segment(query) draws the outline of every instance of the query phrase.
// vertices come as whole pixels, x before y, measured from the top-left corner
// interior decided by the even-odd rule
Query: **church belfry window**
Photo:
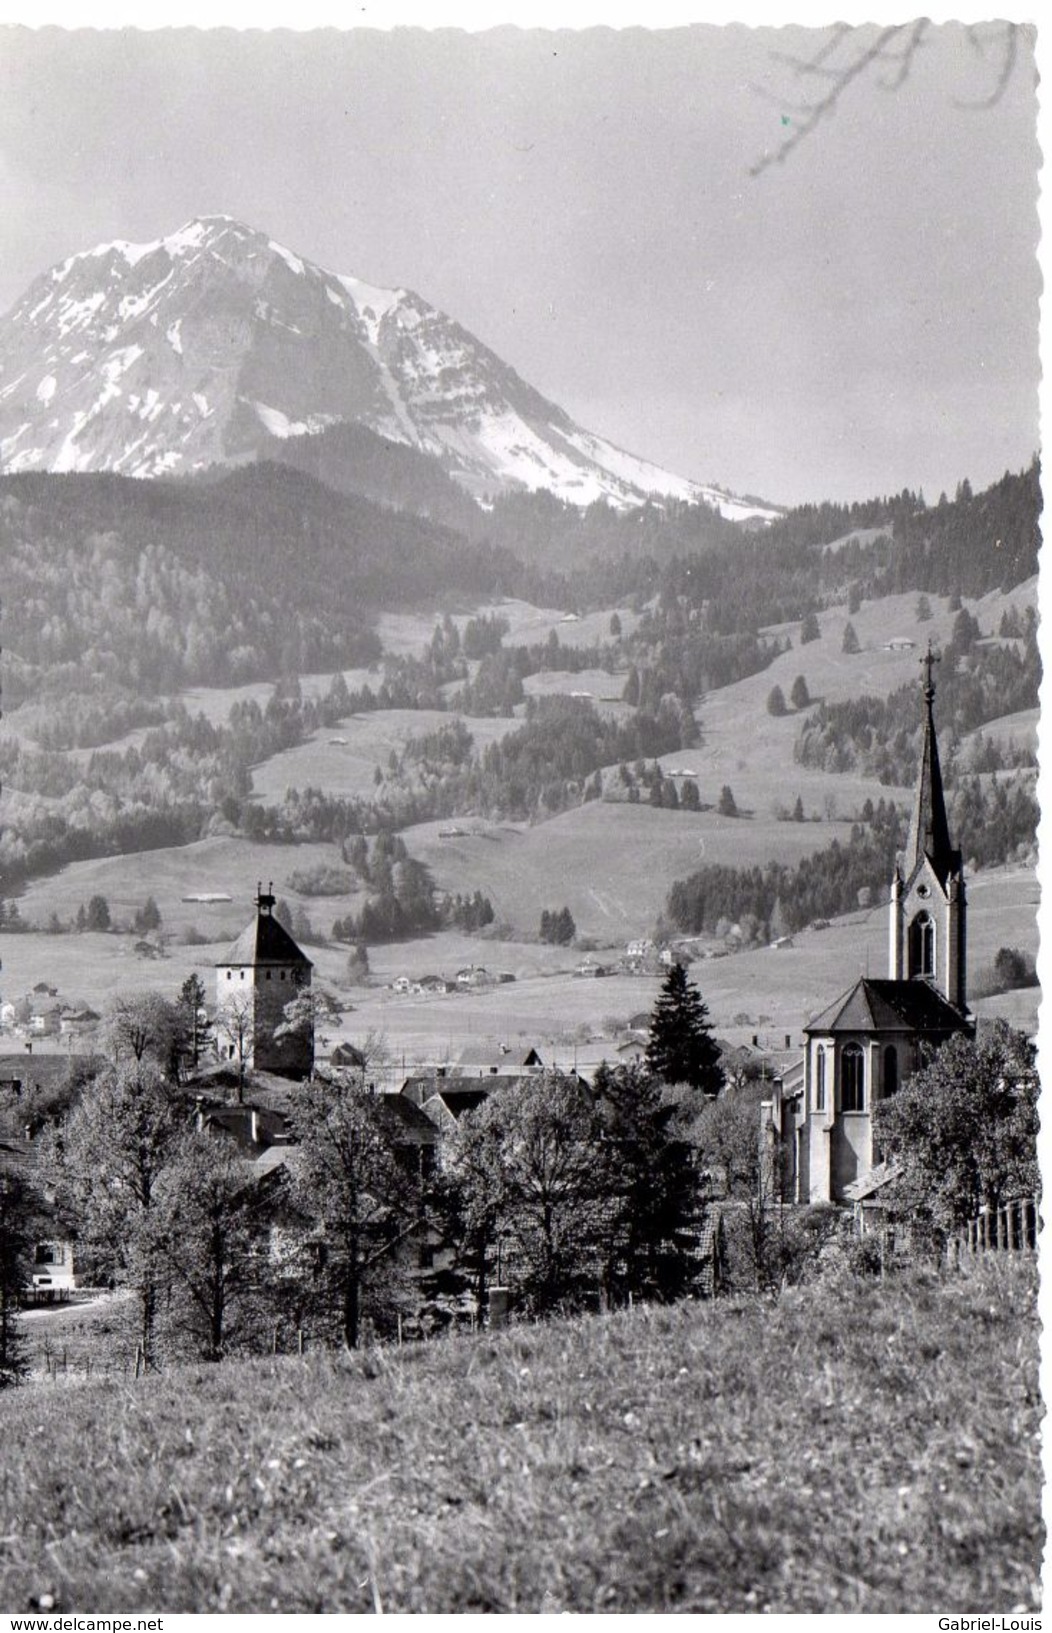
[[[849,1043],[843,1050],[841,1058],[841,1111],[846,1112],[858,1112],[865,1110],[864,1083],[864,1055],[861,1046],[856,1043]]]
[[[930,914],[926,911],[917,915],[910,924],[909,941],[909,973],[911,977],[933,977],[935,973],[935,924]]]

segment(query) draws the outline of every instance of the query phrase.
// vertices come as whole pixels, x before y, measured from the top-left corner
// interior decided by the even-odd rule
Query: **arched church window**
[[[841,1109],[845,1112],[855,1112],[864,1110],[864,1055],[861,1046],[856,1043],[851,1043],[844,1047],[841,1059]]]
[[[931,915],[925,911],[915,917],[910,927],[910,977],[930,977],[935,975],[935,926]]]
[[[824,1111],[826,1106],[826,1053],[824,1048],[820,1046],[816,1049],[815,1068],[814,1109],[818,1111]]]
[[[899,1084],[898,1055],[897,1050],[894,1046],[890,1045],[885,1048],[884,1054],[883,1090],[885,1098],[897,1092]]]

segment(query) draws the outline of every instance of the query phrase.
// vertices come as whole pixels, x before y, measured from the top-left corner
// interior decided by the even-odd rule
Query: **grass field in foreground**
[[[0,1489],[0,1608],[18,1615],[46,1596],[59,1611],[336,1612],[581,1611],[1034,1612],[1041,1545],[1037,1348],[1033,1267],[996,1261],[946,1278],[919,1271],[862,1283],[841,1272],[772,1302],[733,1301],[650,1309],[383,1351],[181,1369],[153,1381],[34,1385],[0,1398],[6,1473]]]

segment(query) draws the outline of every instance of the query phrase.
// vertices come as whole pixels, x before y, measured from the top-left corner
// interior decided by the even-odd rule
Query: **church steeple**
[[[924,716],[923,743],[907,843],[891,882],[889,931],[889,977],[894,981],[922,980],[932,984],[960,1013],[966,1014],[966,902],[961,853],[951,843],[933,714],[935,690],[932,674],[934,664],[939,661],[930,644],[922,660]]]
[[[933,714],[935,690],[932,674],[933,665],[939,661],[929,641],[927,652],[920,662],[925,672],[923,694],[925,711],[922,753],[906,849],[903,860],[906,878],[912,874],[923,857],[927,856],[940,882],[944,885],[951,874],[960,870],[960,857],[951,844]]]

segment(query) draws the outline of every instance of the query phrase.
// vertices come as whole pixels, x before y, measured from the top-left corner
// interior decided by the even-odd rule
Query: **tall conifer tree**
[[[707,1008],[696,986],[688,980],[685,969],[674,963],[669,970],[651,1016],[646,1058],[647,1065],[652,1074],[669,1084],[686,1084],[708,1096],[715,1096],[723,1085],[723,1074],[719,1062],[719,1050],[712,1033]]]

